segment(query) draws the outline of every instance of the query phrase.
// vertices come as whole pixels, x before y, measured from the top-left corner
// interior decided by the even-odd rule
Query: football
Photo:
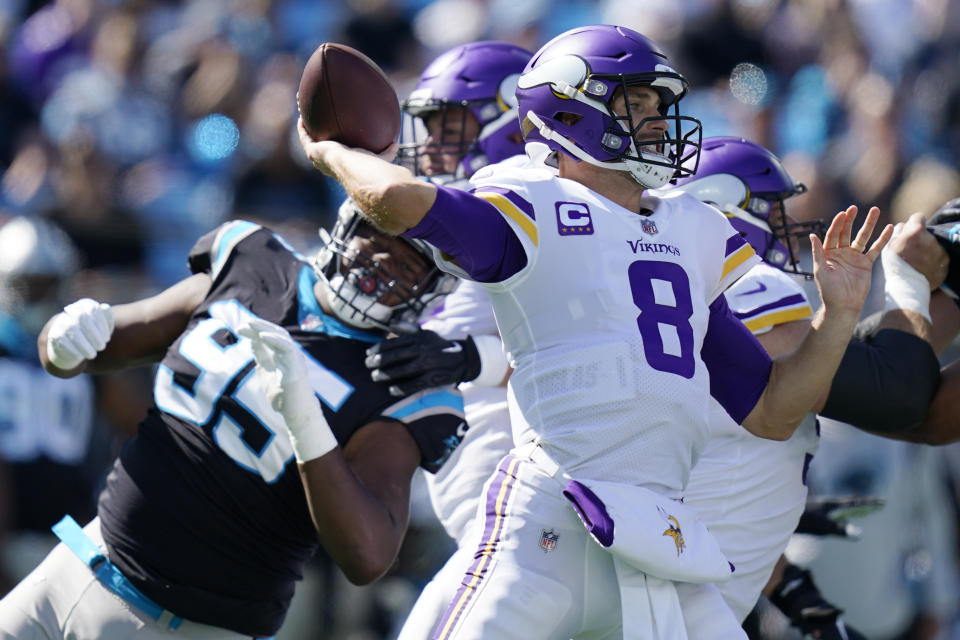
[[[320,45],[310,57],[303,70],[297,94],[297,105],[307,131],[314,140],[333,140],[351,147],[358,147],[378,153],[384,150],[399,137],[401,116],[397,95],[385,74],[373,60],[357,50],[342,44],[328,42]]]

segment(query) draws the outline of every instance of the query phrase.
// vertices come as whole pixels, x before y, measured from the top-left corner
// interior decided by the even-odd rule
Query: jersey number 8
[[[634,261],[627,269],[634,303],[642,311],[637,317],[637,324],[641,335],[646,359],[649,365],[659,371],[676,374],[688,379],[694,375],[695,367],[693,330],[689,320],[693,314],[689,280],[685,271],[674,262]]]

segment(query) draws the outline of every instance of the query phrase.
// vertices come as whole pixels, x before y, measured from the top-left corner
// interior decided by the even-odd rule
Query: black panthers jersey
[[[253,223],[233,220],[201,238],[189,255],[191,270],[211,274],[212,287],[179,338],[170,346],[155,375],[154,407],[116,461],[98,505],[102,529],[111,560],[149,597],[181,617],[255,636],[272,636],[280,627],[303,566],[318,545],[286,427],[258,385],[250,343],[207,312],[215,305],[227,305],[231,313],[250,313],[286,327],[306,352],[311,382],[328,421],[342,446],[358,428],[379,419],[404,423],[420,447],[424,467],[436,470],[458,443],[465,430],[462,398],[454,388],[431,390],[400,399],[390,395],[386,384],[372,382],[363,363],[367,347],[384,336],[351,328],[322,313],[314,293],[315,272],[282,238]]]

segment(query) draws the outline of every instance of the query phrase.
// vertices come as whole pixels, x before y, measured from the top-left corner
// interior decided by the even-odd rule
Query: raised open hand
[[[871,207],[864,223],[855,238],[851,241],[853,223],[859,209],[852,205],[835,216],[822,241],[815,235],[810,236],[814,267],[814,276],[822,299],[825,306],[848,309],[859,314],[870,288],[872,266],[893,234],[893,225],[886,225],[872,245],[868,244],[880,213],[877,207]]]
[[[256,365],[256,375],[260,386],[274,410],[281,415],[287,427],[290,441],[297,461],[302,463],[322,456],[337,447],[338,443],[323,413],[318,399],[311,384],[307,360],[302,349],[284,328],[246,312],[241,313],[232,305],[218,304],[211,307],[210,312],[211,317],[225,323],[235,334],[250,341]]]

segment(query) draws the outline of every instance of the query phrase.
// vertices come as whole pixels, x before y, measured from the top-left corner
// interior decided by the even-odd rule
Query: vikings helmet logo
[[[663,518],[667,521],[669,528],[663,532],[662,536],[668,536],[672,538],[675,544],[677,556],[680,556],[685,549],[685,543],[682,532],[680,528],[678,520],[673,516],[666,513],[662,508],[658,507],[658,511]]]

